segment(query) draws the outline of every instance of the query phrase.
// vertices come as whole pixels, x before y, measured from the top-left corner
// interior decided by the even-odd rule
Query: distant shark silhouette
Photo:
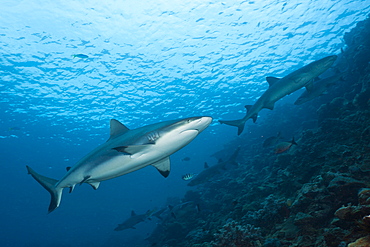
[[[343,74],[339,73],[339,74],[334,75],[314,82],[312,89],[309,91],[305,90],[295,102],[294,105],[299,105],[314,99],[322,95],[327,94],[327,90],[337,82],[341,80],[343,80]]]
[[[239,146],[227,161],[221,161],[215,165],[208,167],[208,165],[205,165],[205,169],[200,173],[193,178],[188,184],[188,186],[193,186],[201,184],[209,181],[216,175],[221,173],[221,170],[225,170],[226,166],[230,164],[233,165],[237,165],[236,159],[239,153],[240,149],[240,147]]]
[[[313,62],[295,71],[280,79],[275,77],[266,77],[267,82],[269,83],[269,87],[261,96],[254,105],[246,105],[247,113],[244,118],[236,120],[232,120],[228,121],[224,120],[219,120],[220,124],[225,124],[238,127],[238,136],[242,133],[244,129],[245,123],[251,117],[255,123],[259,112],[264,108],[273,110],[275,102],[287,95],[292,93],[303,87],[310,91],[312,87],[313,79],[317,77],[331,67],[334,62],[337,58],[337,55],[332,55]]]
[[[110,137],[107,142],[101,145],[82,158],[74,167],[67,169],[67,173],[60,181],[40,175],[27,166],[28,173],[50,193],[51,197],[51,201],[48,209],[49,213],[56,209],[60,204],[63,189],[69,187],[71,193],[76,184],[88,183],[96,190],[99,186],[101,181],[111,179],[137,170],[150,165],[156,167],[161,174],[165,177],[169,176],[170,168],[170,161],[169,156],[188,144],[201,132],[208,127],[212,120],[212,117],[192,117],[183,119],[162,122],[131,130],[113,118],[110,122]]]
[[[117,226],[114,230],[117,231],[121,231],[127,229],[135,229],[135,227],[137,224],[146,220],[150,214],[150,211],[144,214],[136,214],[132,209],[131,214],[131,216],[122,223]]]

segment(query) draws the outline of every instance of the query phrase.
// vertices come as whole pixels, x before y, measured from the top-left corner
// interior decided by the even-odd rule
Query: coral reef
[[[200,206],[201,211],[186,214],[181,218],[168,217],[160,223],[155,234],[161,236],[150,243],[159,246],[277,246],[347,246],[370,246],[370,190],[369,186],[370,166],[370,18],[360,23],[344,37],[347,47],[339,58],[337,70],[347,71],[346,80],[337,85],[327,96],[307,105],[299,107],[288,105],[283,110],[275,108],[262,124],[248,126],[249,133],[229,143],[225,149],[233,150],[240,145],[241,150],[238,160],[239,165],[226,170],[216,178],[187,192],[183,201],[192,201]],[[298,144],[283,154],[274,154],[272,149],[262,147],[261,133],[274,135],[281,130],[292,131],[283,133],[283,136],[295,136]],[[281,118],[290,115],[291,119]]]

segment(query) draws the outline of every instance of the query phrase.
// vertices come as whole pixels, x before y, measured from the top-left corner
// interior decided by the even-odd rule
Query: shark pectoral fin
[[[26,166],[28,173],[50,193],[51,197],[51,199],[48,210],[49,213],[56,209],[60,204],[62,193],[63,188],[58,188],[54,186],[57,184],[58,180],[46,177],[41,175],[37,173],[32,169],[28,166]]]
[[[126,146],[122,146],[114,148],[112,149],[118,150],[116,151],[120,152],[131,155],[138,153],[142,151],[148,147],[148,145],[154,145],[152,144],[147,144],[143,145],[138,145]]]
[[[117,120],[113,119],[111,119],[110,122],[110,139],[109,137],[108,141],[112,139],[129,131],[129,129],[124,125]]]
[[[92,186],[94,190],[97,190],[99,188],[100,182],[87,182],[88,184]]]
[[[162,176],[167,177],[169,177],[168,176],[170,172],[170,161],[169,157],[167,157],[151,165],[154,166],[160,172]]]
[[[266,77],[266,81],[268,82],[270,87],[278,81],[280,80],[280,78],[274,77]]]
[[[313,88],[313,80],[307,84],[306,85],[305,87],[308,93],[312,92]]]

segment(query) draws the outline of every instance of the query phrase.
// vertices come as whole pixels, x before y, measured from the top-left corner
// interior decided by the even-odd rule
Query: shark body
[[[310,91],[306,90],[302,93],[300,97],[295,101],[294,105],[299,105],[312,100],[322,95],[326,94],[328,89],[340,80],[343,80],[343,74],[337,74],[314,82],[313,85],[312,89]]]
[[[334,62],[337,58],[337,55],[332,55],[313,62],[295,71],[280,79],[275,77],[266,77],[267,82],[269,83],[269,87],[261,96],[254,105],[246,105],[247,112],[244,118],[236,120],[232,120],[228,121],[224,120],[219,120],[220,124],[225,124],[238,127],[238,136],[243,132],[245,123],[249,118],[252,118],[254,122],[257,120],[258,113],[264,108],[268,109],[273,110],[275,102],[287,95],[292,93],[305,86],[309,92],[312,85],[313,79],[317,77],[331,67]]]
[[[46,177],[39,174],[27,166],[28,173],[46,189],[51,194],[51,201],[48,209],[49,213],[56,209],[60,204],[63,188],[70,188],[70,192],[72,192],[76,184],[88,183],[96,190],[99,186],[101,181],[111,179],[137,170],[150,165],[154,166],[165,177],[169,176],[170,168],[170,161],[169,156],[188,144],[201,132],[208,127],[212,120],[212,117],[192,117],[185,119],[166,121],[141,127],[136,129],[130,130],[125,126],[116,120],[112,119],[110,123],[110,137],[107,142],[99,146],[84,157],[73,167],[68,170],[64,177],[59,180]]]
[[[236,159],[239,153],[240,149],[240,147],[239,146],[227,161],[222,161],[210,167],[206,166],[204,170],[193,178],[188,184],[188,186],[194,186],[210,181],[215,175],[220,174],[222,170],[225,170],[227,165],[231,164],[232,165],[237,165]]]
[[[139,223],[145,221],[148,217],[148,212],[144,214],[137,214],[133,211],[131,211],[131,216],[123,222],[117,226],[114,230],[117,231],[121,231],[127,229],[135,229],[135,226]]]

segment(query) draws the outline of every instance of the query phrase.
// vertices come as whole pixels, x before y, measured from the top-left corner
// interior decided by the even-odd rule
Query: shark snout
[[[196,121],[196,125],[195,130],[199,131],[197,132],[202,132],[203,130],[209,126],[212,121],[212,118],[207,116],[203,116],[205,117],[199,117],[198,121],[197,119]]]

